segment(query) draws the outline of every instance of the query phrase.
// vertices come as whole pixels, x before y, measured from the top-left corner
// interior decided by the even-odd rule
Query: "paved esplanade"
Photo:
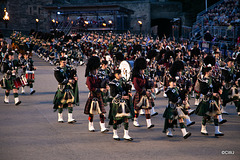
[[[25,90],[26,94],[19,97],[22,102],[19,106],[15,106],[12,91],[10,97],[10,104],[4,104],[4,90],[0,88],[0,160],[71,160],[120,159],[136,160],[141,159],[153,159],[178,160],[185,159],[189,160],[198,159],[209,159],[224,160],[228,159],[235,160],[240,159],[240,120],[233,105],[228,105],[227,111],[231,114],[223,117],[229,121],[225,124],[221,125],[221,130],[225,135],[224,137],[214,138],[214,128],[213,124],[207,124],[207,129],[210,136],[204,136],[200,134],[201,122],[201,117],[194,115],[190,116],[192,120],[196,121],[196,124],[186,129],[193,134],[186,141],[182,137],[181,129],[176,127],[173,138],[169,138],[162,133],[164,121],[162,117],[163,111],[167,104],[167,99],[162,97],[162,93],[157,96],[156,105],[156,109],[160,114],[152,118],[152,122],[156,126],[152,129],[147,129],[146,124],[145,117],[140,116],[139,121],[142,127],[138,128],[134,127],[130,121],[129,134],[134,138],[134,142],[127,142],[123,140],[119,142],[112,139],[112,127],[109,133],[104,134],[100,133],[99,116],[94,117],[94,124],[96,132],[90,133],[88,130],[88,116],[83,114],[84,105],[87,99],[88,93],[85,83],[86,79],[84,76],[85,66],[78,67],[78,71],[80,95],[80,105],[74,108],[73,116],[77,120],[77,124],[71,124],[65,123],[61,124],[57,123],[57,113],[52,110],[53,105],[52,102],[57,86],[57,82],[54,77],[53,70],[54,67],[34,56],[35,65],[38,69],[35,72],[35,79],[34,87],[37,92],[33,95],[29,95],[29,86]],[[234,155],[225,155],[221,153],[224,151],[234,151]],[[64,120],[67,121],[67,110],[63,110]],[[118,131],[120,137],[123,137],[123,130],[121,127]],[[193,99],[190,103],[193,104]]]

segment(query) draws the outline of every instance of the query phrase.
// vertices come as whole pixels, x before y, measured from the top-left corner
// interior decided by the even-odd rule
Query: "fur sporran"
[[[221,114],[221,111],[219,107],[218,106],[217,102],[214,100],[210,100],[209,103],[209,110],[206,114],[212,117],[216,116],[217,115]]]
[[[139,107],[143,109],[147,109],[151,106],[149,106],[149,101],[146,95],[144,97],[143,95],[140,101],[137,105]]]
[[[182,107],[176,107],[179,119],[180,118],[186,118],[187,117],[185,113],[184,112]]]
[[[73,103],[74,101],[74,97],[71,91],[69,90],[65,90],[64,96],[63,97],[61,101],[62,104]]]
[[[100,109],[98,99],[97,98],[93,98],[91,103],[90,114],[97,115],[97,114],[101,114],[102,113]]]
[[[126,103],[124,102],[126,101],[120,101],[120,103],[118,105],[117,113],[115,117],[129,117],[130,115],[130,111]]]

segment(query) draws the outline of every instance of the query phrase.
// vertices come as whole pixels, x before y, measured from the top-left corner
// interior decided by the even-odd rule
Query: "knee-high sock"
[[[124,125],[124,129],[127,130],[128,130],[129,126],[129,123],[126,123],[125,121]]]
[[[93,122],[93,115],[91,114],[89,114],[89,116],[88,120],[91,122]]]
[[[8,96],[9,96],[10,92],[6,92],[5,90],[5,95]]]
[[[100,114],[100,119],[101,123],[104,123],[104,115]]]
[[[73,107],[68,107],[68,113],[72,113],[73,111]]]

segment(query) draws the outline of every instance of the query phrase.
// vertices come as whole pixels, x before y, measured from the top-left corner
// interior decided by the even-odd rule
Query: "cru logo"
[[[221,153],[224,155],[233,155],[234,153],[234,151],[222,151]]]

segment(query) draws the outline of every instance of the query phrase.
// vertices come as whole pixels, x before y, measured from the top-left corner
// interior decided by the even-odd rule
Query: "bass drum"
[[[132,60],[126,61],[128,60],[125,60],[121,62],[119,66],[119,68],[121,71],[122,77],[126,79],[127,81],[131,80],[131,76],[132,70],[134,66],[134,61]]]

